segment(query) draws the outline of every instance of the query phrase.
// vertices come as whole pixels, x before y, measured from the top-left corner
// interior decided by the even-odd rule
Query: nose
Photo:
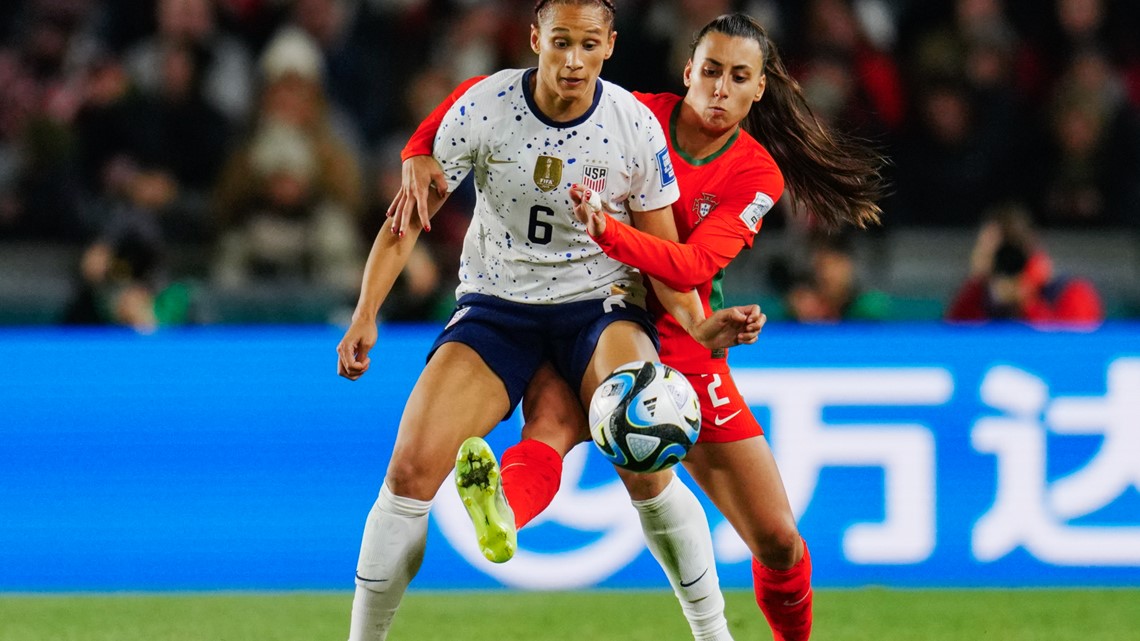
[[[566,59],[566,65],[569,69],[574,70],[580,69],[583,65],[581,61],[580,53],[576,47],[570,47],[567,52]]]
[[[723,98],[727,96],[728,92],[728,81],[727,76],[722,75],[717,80],[714,86],[714,96]]]

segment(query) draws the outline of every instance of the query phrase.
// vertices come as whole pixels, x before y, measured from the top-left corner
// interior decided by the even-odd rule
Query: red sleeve
[[[723,216],[707,219],[699,225],[685,244],[659,238],[638,230],[607,215],[606,229],[600,237],[594,239],[608,256],[636,268],[679,291],[686,291],[708,281],[737,256],[747,241],[740,230],[744,223],[731,224],[736,218]]]
[[[432,154],[435,136],[445,115],[452,105],[472,86],[488,76],[476,76],[464,81],[431,112],[417,128],[401,152],[401,162],[415,156]]]
[[[1050,307],[1046,301],[1038,301],[1041,308],[1036,315],[1026,314],[1031,320],[1048,323],[1071,323],[1084,324],[1099,323],[1105,319],[1105,309],[1100,300],[1100,296],[1090,283],[1081,279],[1075,279],[1067,284],[1057,296],[1057,300]]]

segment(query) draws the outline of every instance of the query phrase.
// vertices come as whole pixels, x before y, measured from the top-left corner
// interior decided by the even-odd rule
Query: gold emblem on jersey
[[[546,192],[553,190],[560,184],[562,175],[563,162],[560,158],[542,155],[537,160],[534,171],[533,176],[534,181],[541,191]]]

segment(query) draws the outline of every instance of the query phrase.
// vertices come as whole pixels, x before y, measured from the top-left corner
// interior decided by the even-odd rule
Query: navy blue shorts
[[[522,398],[528,384],[543,361],[550,361],[576,394],[603,329],[615,321],[630,321],[639,324],[658,348],[658,336],[649,311],[633,305],[613,306],[606,311],[606,298],[560,304],[530,304],[513,302],[481,294],[466,294],[460,298],[449,321],[432,346],[428,356],[429,360],[440,346],[448,342],[460,342],[474,349],[505,385],[510,403],[508,418]]]

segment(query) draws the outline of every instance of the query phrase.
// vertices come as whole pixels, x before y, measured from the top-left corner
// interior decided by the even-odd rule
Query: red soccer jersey
[[[672,207],[681,244],[664,241],[610,219],[603,235],[595,239],[608,255],[633,266],[677,289],[696,288],[708,314],[724,305],[721,285],[724,269],[746,246],[750,247],[764,217],[783,192],[784,180],[771,155],[747,132],[740,130],[719,152],[700,160],[691,159],[675,146],[676,121],[682,97],[672,94],[644,94],[635,92],[635,96],[650,108],[665,130],[672,162],[681,194]],[[657,307],[662,361],[686,373],[722,372],[728,369],[724,353],[715,354],[700,346],[673,318]]]
[[[697,289],[708,315],[723,305],[721,286],[723,270],[745,246],[750,247],[764,217],[783,192],[784,180],[773,158],[752,136],[740,129],[719,152],[698,161],[686,156],[674,147],[675,122],[682,98],[674,94],[633,93],[654,113],[665,131],[669,152],[681,194],[672,207],[681,244],[657,238],[610,218],[605,233],[595,239],[607,255],[633,266],[678,290]],[[661,361],[687,374],[727,371],[725,353],[711,353],[690,337],[685,329],[652,298],[661,344]],[[443,116],[460,95],[481,78],[473,78],[463,83],[422,122],[402,151],[401,158],[432,154],[433,141]]]

